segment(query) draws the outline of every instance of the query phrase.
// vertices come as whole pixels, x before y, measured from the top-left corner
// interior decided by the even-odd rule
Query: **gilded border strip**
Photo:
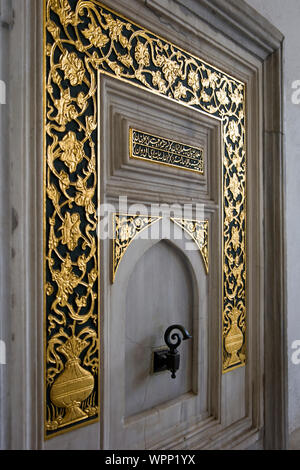
[[[245,84],[109,9],[96,0],[44,0],[45,15],[44,24],[44,159],[45,165],[44,198],[45,332],[45,438],[99,419],[99,256],[96,209],[98,204],[97,115],[97,71],[105,73],[222,120],[223,140],[223,293],[222,333],[223,373],[245,364],[246,302],[246,226]],[[71,385],[76,373],[81,386],[73,389]]]

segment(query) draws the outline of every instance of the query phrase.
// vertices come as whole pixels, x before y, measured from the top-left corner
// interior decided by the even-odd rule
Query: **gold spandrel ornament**
[[[207,220],[203,221],[199,221],[179,218],[171,218],[171,220],[185,231],[194,241],[198,247],[200,252],[202,256],[205,268],[207,275],[209,271],[209,223]]]
[[[133,240],[144,230],[154,223],[161,219],[161,217],[123,214],[113,214],[113,231],[114,235],[113,240],[113,282],[115,281],[116,273],[122,259],[126,252],[128,247]]]
[[[246,226],[245,87],[243,83],[111,10],[96,0],[44,0],[44,163],[45,167],[44,194],[45,220],[44,224],[45,318],[45,434],[47,438],[64,431],[99,419],[99,314],[99,256],[97,234],[98,183],[99,179],[97,127],[97,90],[99,73],[111,76],[207,114],[222,121],[223,158],[223,272],[222,347],[224,372],[245,364],[246,304]],[[76,392],[63,402],[56,397],[60,392],[51,389],[58,383],[66,395],[71,386],[64,371],[69,370],[70,360],[64,353],[70,344],[75,345],[87,328],[93,337],[94,347],[76,347],[76,362],[86,373],[81,372],[88,389],[94,387],[87,398],[80,394],[80,380]],[[238,337],[237,328],[242,332],[242,343]],[[230,340],[235,335],[237,340]]]

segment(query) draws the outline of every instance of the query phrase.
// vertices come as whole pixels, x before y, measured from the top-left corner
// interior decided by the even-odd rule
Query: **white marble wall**
[[[193,292],[191,288],[193,281],[180,253],[165,241],[161,241],[146,252],[131,274],[126,297],[126,344],[125,348],[126,386],[126,418],[178,397],[192,390],[192,340],[183,342],[180,348],[181,360],[176,380],[172,379],[169,371],[152,375],[151,370],[152,349],[165,346],[164,333],[167,327],[173,324],[182,324],[193,335]]]
[[[286,217],[287,255],[287,306],[288,328],[288,361],[289,371],[288,375],[289,433],[300,427],[300,365],[294,365],[291,360],[292,352],[291,346],[294,341],[300,339],[299,291],[300,281],[300,245],[299,241],[300,229],[300,193],[299,189],[300,179],[300,104],[293,104],[292,99],[293,90],[292,86],[293,82],[300,79],[300,66],[299,55],[300,33],[299,23],[300,13],[300,0],[288,0],[284,2],[280,0],[247,0],[247,3],[268,19],[272,23],[284,34],[285,38],[283,47],[284,125],[284,139],[286,163]]]

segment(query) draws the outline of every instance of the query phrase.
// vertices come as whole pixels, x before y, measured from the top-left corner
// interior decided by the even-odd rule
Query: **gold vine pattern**
[[[208,220],[203,221],[199,221],[179,218],[171,218],[171,220],[185,231],[193,239],[197,246],[202,256],[204,263],[207,275],[209,271],[209,246],[208,242],[209,238],[209,224]]]
[[[223,220],[223,323],[222,346],[224,372],[245,364],[246,307],[245,303],[246,281],[245,228],[246,209],[245,205],[246,171],[245,138],[245,85],[109,9],[96,0],[44,0],[44,49],[45,71],[44,77],[45,217],[44,255],[45,261],[45,438],[99,419],[99,256],[97,234],[98,179],[97,104],[98,71],[107,74],[218,118],[222,120],[223,144]]]
[[[156,217],[150,216],[145,216],[125,214],[114,214],[113,219],[113,231],[114,235],[113,240],[113,282],[115,281],[116,273],[121,261],[127,250],[130,244],[137,236],[140,233],[154,223],[161,219],[160,215]]]

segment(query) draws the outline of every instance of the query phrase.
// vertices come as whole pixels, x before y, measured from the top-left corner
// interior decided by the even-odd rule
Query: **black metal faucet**
[[[168,349],[165,348],[158,351],[154,351],[153,356],[153,373],[160,372],[166,370],[171,371],[171,376],[174,380],[176,377],[176,372],[179,368],[180,364],[180,355],[177,349],[180,345],[182,341],[193,337],[189,333],[183,326],[178,324],[175,324],[168,327],[165,332],[164,337],[165,342],[168,347]],[[182,338],[178,332],[171,334],[173,330],[178,330],[182,333]],[[172,340],[176,342],[172,342]]]

